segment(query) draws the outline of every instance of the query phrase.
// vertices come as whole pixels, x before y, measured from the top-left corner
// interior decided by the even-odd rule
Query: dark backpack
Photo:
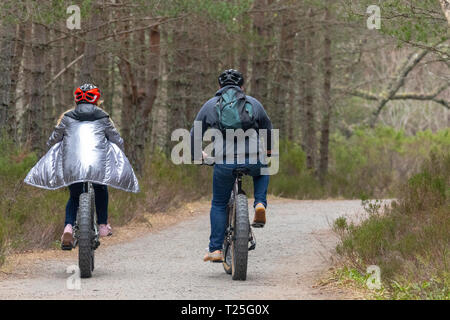
[[[216,109],[218,116],[218,126],[221,131],[225,131],[227,129],[241,129],[246,130],[250,128],[255,128],[255,118],[253,106],[251,104],[246,98],[246,94],[232,87],[231,88],[224,90],[221,94],[216,104]]]

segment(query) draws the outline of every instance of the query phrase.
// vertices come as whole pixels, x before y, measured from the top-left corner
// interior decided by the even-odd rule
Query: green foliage
[[[440,6],[439,1],[435,0],[387,0],[375,2],[371,0],[358,1],[344,0],[349,20],[358,22],[364,25],[367,18],[366,9],[369,5],[378,5],[381,10],[381,32],[394,37],[402,41],[419,43],[432,44],[447,37],[448,25]]]
[[[269,192],[279,196],[303,199],[320,198],[324,196],[324,190],[323,190],[312,172],[308,171],[306,167],[306,155],[301,146],[293,142],[287,141],[282,141],[280,144],[280,170],[278,174],[271,177],[270,179]]]
[[[280,143],[280,172],[271,178],[270,187],[270,192],[276,195],[301,199],[322,198],[326,196],[352,198],[358,198],[389,197],[393,196],[398,184],[404,177],[418,171],[421,164],[432,153],[441,156],[450,152],[450,135],[448,129],[433,133],[429,131],[418,132],[415,136],[408,136],[401,132],[388,127],[379,127],[372,129],[362,127],[355,130],[354,134],[348,139],[339,133],[332,134],[330,142],[330,156],[329,173],[324,186],[320,186],[313,172],[306,169],[306,155],[299,144],[284,141]]]
[[[60,22],[66,23],[65,22],[69,15],[66,10],[71,5],[78,5],[80,8],[80,14],[82,19],[87,19],[93,12],[94,5],[92,0],[78,0],[74,1],[64,0],[52,0],[50,1],[3,1],[0,5],[0,17],[10,23],[17,23],[26,21],[30,19],[35,22],[50,25]]]
[[[329,189],[336,190],[335,184],[340,186],[338,195],[354,198],[369,197],[381,197],[392,196],[397,183],[406,175],[417,172],[421,163],[432,153],[440,155],[450,152],[450,137],[448,129],[433,133],[429,131],[420,132],[413,136],[407,136],[402,132],[389,127],[378,127],[373,130],[362,128],[356,130],[349,139],[336,132],[331,138],[330,149]]]
[[[164,2],[163,4],[159,3],[153,7],[159,15],[172,17],[176,17],[185,14],[192,14],[208,18],[221,23],[226,27],[228,31],[236,31],[240,27],[237,23],[237,18],[250,9],[253,0],[224,1],[225,0],[174,0]],[[149,1],[140,1],[144,4]]]
[[[37,160],[36,154],[28,152],[13,145],[10,141],[4,139],[0,141],[0,147],[2,151],[0,155],[0,179],[2,183],[0,186],[0,258],[6,249],[11,250],[38,247],[55,236],[55,224],[62,224],[61,215],[56,212],[63,211],[64,207],[65,196],[63,192],[38,191],[33,188],[25,186],[23,182],[24,177]],[[58,204],[62,207],[57,208]],[[41,231],[38,227],[42,227]]]
[[[20,177],[25,175],[28,171],[31,166],[36,162],[37,158],[34,153],[28,153],[16,148],[11,140],[5,139],[0,140],[0,149],[2,152],[0,155],[0,176],[5,179],[9,179],[11,181],[17,181]]]
[[[334,223],[334,229],[340,237],[340,242],[337,247],[337,252],[348,259],[350,264],[363,272],[366,266],[374,264],[381,268],[381,275],[387,289],[383,296],[395,299],[450,299],[449,284],[450,280],[448,266],[448,245],[450,241],[450,218],[449,214],[450,200],[448,192],[450,180],[450,153],[439,156],[434,155],[424,163],[422,170],[407,181],[400,190],[399,198],[383,210],[376,202],[370,206],[366,206],[367,218],[359,223],[347,223],[346,218],[339,218]]]
[[[437,300],[450,300],[450,294],[448,288],[448,281],[446,285],[441,279],[432,278],[428,281],[424,281],[420,283],[400,283],[396,281],[392,281],[392,290],[390,298],[397,300],[414,300],[418,299]],[[447,274],[447,279],[449,276]]]

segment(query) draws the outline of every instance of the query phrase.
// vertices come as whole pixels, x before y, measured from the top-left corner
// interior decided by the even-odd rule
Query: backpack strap
[[[223,98],[221,94],[219,98],[217,101],[215,106],[217,113],[218,116],[217,121],[217,126],[220,131],[223,131],[223,128],[221,122],[221,118],[222,110],[221,105],[223,101]]]

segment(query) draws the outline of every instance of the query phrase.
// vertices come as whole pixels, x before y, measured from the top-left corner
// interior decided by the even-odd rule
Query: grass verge
[[[350,279],[360,284],[369,277],[366,268],[371,265],[379,266],[381,273],[381,289],[375,293],[375,297],[390,299],[450,299],[450,275],[448,267],[449,261],[450,229],[450,191],[449,187],[450,177],[450,154],[440,157],[433,156],[423,166],[421,171],[409,179],[400,190],[398,199],[383,208],[378,202],[365,201],[365,207],[368,217],[359,223],[349,222],[344,216],[335,220],[333,228],[340,238],[336,251],[343,260],[343,266],[337,272],[337,278]]]

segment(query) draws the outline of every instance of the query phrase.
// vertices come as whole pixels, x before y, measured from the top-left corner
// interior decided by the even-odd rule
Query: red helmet
[[[79,87],[75,90],[74,95],[75,101],[77,104],[83,102],[87,102],[92,104],[96,104],[96,103],[99,99],[101,95],[99,89],[95,86],[91,84],[83,84],[83,85]]]

